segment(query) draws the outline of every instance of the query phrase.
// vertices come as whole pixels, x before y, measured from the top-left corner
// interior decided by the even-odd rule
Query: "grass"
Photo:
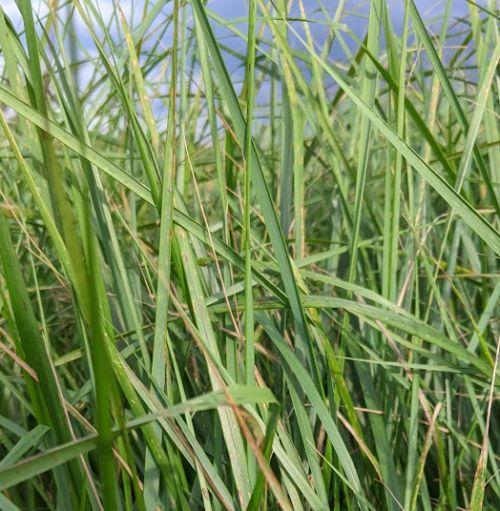
[[[434,25],[413,0],[401,0],[399,18],[391,1],[373,0],[369,3],[248,0],[234,23],[201,0],[140,2],[131,16],[119,3],[89,1],[49,2],[41,13],[30,0],[18,0],[19,24],[0,9],[0,121],[3,137],[0,143],[0,496],[1,510],[260,510],[497,510],[500,505],[499,370],[499,204],[500,164],[498,121],[498,11],[493,1],[467,3],[467,15],[458,17],[450,0],[446,0]]]

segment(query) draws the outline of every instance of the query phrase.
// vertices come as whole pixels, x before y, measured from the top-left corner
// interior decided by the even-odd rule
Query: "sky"
[[[370,2],[366,0],[347,0],[342,21],[356,36],[361,38],[366,31],[367,17]],[[210,0],[207,5],[216,14],[234,23],[245,31],[243,20],[247,11],[248,0]],[[135,27],[133,12],[137,22],[145,0],[92,0],[93,4],[99,8],[104,21],[109,20],[113,12],[113,3],[118,2],[130,25]],[[445,6],[445,0],[415,0],[417,7],[428,25],[430,31],[436,33],[439,28],[439,22]],[[245,50],[245,43],[225,28],[212,21],[212,25],[220,43],[244,54]],[[90,56],[96,56],[96,51],[86,28],[78,17],[75,28],[80,43]],[[396,31],[402,31],[404,0],[389,0],[389,9]],[[0,0],[0,5],[17,28],[22,28],[22,19],[14,0]],[[226,52],[222,52],[226,63],[236,82],[243,76],[243,68],[240,61]],[[451,0],[451,18],[466,17],[468,10],[467,0]],[[310,27],[316,41],[320,46],[329,29],[324,23],[311,23]],[[308,16],[317,19],[324,19],[324,14],[314,12],[319,0],[303,0]],[[36,12],[40,18],[47,14],[47,0],[32,0]],[[332,16],[338,6],[338,0],[322,0],[322,4]],[[341,48],[337,42],[330,55],[337,61],[346,60]],[[149,0],[149,6],[161,1],[167,3],[162,9],[167,13],[172,3],[164,0]],[[292,11],[292,15],[300,16],[297,0],[293,1],[296,11]],[[358,46],[351,41],[351,49]],[[301,31],[301,23],[295,22]],[[167,41],[172,34],[166,33]],[[81,74],[85,77],[85,73],[83,69]],[[477,0],[484,4],[484,0]]]
[[[232,19],[240,17],[246,10],[247,0],[210,0],[208,4],[210,8],[222,16]],[[416,4],[420,11],[429,16],[438,15],[443,11],[445,0],[416,0]],[[15,0],[0,0],[0,5],[6,13],[17,26],[21,18]],[[401,19],[403,11],[404,0],[389,0],[390,10],[394,20]],[[144,0],[119,0],[119,4],[129,18],[134,4],[136,9],[139,10],[143,4]],[[346,3],[346,11],[366,11],[369,2],[365,0],[348,0]],[[99,5],[104,19],[108,18],[112,12],[114,0],[94,0],[94,3]],[[452,12],[454,16],[461,16],[467,13],[467,4],[466,0],[452,0]],[[33,0],[33,4],[38,14],[43,16],[47,11],[45,0]],[[323,0],[323,5],[334,10],[338,4],[338,0]],[[303,0],[307,10],[318,3],[314,0]],[[150,5],[156,2],[150,1]]]
[[[366,0],[347,0],[345,10],[346,15],[341,21],[360,38],[366,29],[368,7],[370,2]],[[113,3],[118,2],[130,23],[134,27],[133,12],[140,13],[145,0],[92,0],[94,5],[98,6],[104,21],[109,20],[113,12]],[[227,20],[233,20],[237,21],[243,17],[247,11],[247,0],[209,0],[208,7]],[[445,0],[415,0],[417,7],[428,23],[431,31],[439,29],[439,20],[445,5]],[[404,0],[389,0],[389,9],[396,31],[400,31],[403,17]],[[21,16],[14,0],[0,0],[0,5],[17,28],[22,26]],[[92,49],[93,45],[87,31],[80,19],[76,27],[78,38],[83,47],[95,53]],[[452,17],[462,17],[468,13],[467,0],[451,0],[452,4],[451,11]],[[328,28],[321,24],[310,24],[314,36],[321,45],[321,38],[327,33]],[[42,18],[47,12],[47,0],[31,0],[36,12]],[[226,37],[231,35],[229,31],[223,29],[212,23],[221,44],[227,41]],[[303,0],[309,16],[315,16],[314,10],[318,4],[318,0]],[[322,5],[333,14],[338,4],[338,0],[322,0]],[[244,43],[233,36],[230,43],[236,50],[244,50]],[[294,0],[293,4],[299,17],[298,2]],[[171,2],[165,2],[168,4],[163,8],[167,11],[170,7]],[[150,5],[156,4],[159,0],[149,0]],[[324,19],[322,14],[317,14],[316,17]],[[482,4],[485,0],[477,0]]]

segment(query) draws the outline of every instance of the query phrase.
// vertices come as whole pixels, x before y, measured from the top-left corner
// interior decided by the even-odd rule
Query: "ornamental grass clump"
[[[255,0],[228,2],[195,0],[61,1],[4,0],[0,6],[0,405],[0,510],[361,510],[500,510],[499,395],[499,235],[500,163],[498,116],[499,11],[494,1],[445,1],[438,6],[412,0],[388,1]]]

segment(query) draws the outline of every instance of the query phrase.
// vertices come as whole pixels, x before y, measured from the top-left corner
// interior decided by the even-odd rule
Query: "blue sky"
[[[345,10],[346,14],[342,20],[357,36],[361,36],[364,32],[366,25],[366,15],[368,11],[369,0],[347,0]],[[217,14],[229,20],[237,20],[242,18],[247,10],[247,0],[210,0],[207,5]],[[439,20],[445,5],[445,0],[415,0],[416,4],[423,16],[428,22],[431,30],[436,30],[439,26]],[[118,0],[119,4],[132,26],[134,25],[133,12],[141,13],[145,0]],[[14,0],[0,0],[0,5],[9,17],[18,28],[22,26],[21,17]],[[400,29],[402,23],[404,0],[389,0],[390,11],[396,30]],[[94,5],[98,6],[105,21],[109,19],[113,11],[113,3],[117,0],[92,0]],[[468,14],[467,0],[452,0],[452,17],[461,17]],[[86,30],[81,21],[77,22],[76,28],[79,39],[83,46],[92,52],[92,44]],[[47,13],[47,6],[48,0],[32,0],[36,12],[42,17]],[[319,43],[328,28],[318,24],[311,24],[312,29]],[[303,0],[304,4],[309,15],[313,15],[315,9],[318,5],[318,0]],[[327,10],[333,14],[338,4],[338,0],[321,0]],[[225,42],[224,35],[230,34],[214,24],[214,28],[221,41]],[[233,37],[231,44],[236,49],[240,50],[244,49],[244,44]],[[149,0],[150,6],[162,0]],[[324,19],[322,13],[315,16]],[[298,2],[296,0],[292,3],[297,7]],[[168,10],[168,5],[163,8]]]
[[[219,14],[231,19],[240,17],[246,10],[246,0],[210,0],[209,7]],[[442,12],[445,2],[444,0],[416,0],[417,7],[425,14],[429,16],[438,15]],[[20,15],[15,0],[1,0],[1,6],[7,14],[16,24],[20,22]],[[132,10],[132,6],[135,5],[135,9],[140,10],[144,0],[120,0],[119,3],[125,13],[130,16]],[[103,14],[104,19],[109,18],[110,13],[112,12],[114,0],[94,0],[94,4],[98,4]],[[346,11],[365,11],[369,2],[365,0],[348,0]],[[390,9],[394,19],[402,16],[404,0],[389,0]],[[461,16],[467,13],[467,4],[466,0],[454,0],[452,10],[454,16]],[[37,12],[41,15],[47,13],[46,1],[42,0],[33,0],[33,4]],[[339,2],[335,0],[323,0],[323,5],[333,11]],[[304,0],[304,4],[308,9],[314,7],[318,3],[314,0]],[[150,1],[151,4],[156,2]]]
[[[341,20],[356,36],[360,37],[365,33],[369,4],[369,0],[346,0],[345,15]],[[214,12],[228,20],[241,21],[247,11],[247,0],[210,0],[208,5]],[[445,0],[415,0],[416,4],[432,32],[439,28],[439,20],[444,10]],[[244,53],[245,45],[243,41],[235,36],[228,30],[219,26],[213,21],[213,26],[220,43],[229,46],[233,49]],[[133,28],[134,25],[133,12],[141,13],[145,0],[119,0],[119,4]],[[91,39],[82,21],[77,18],[76,30],[80,44],[91,56],[96,55]],[[0,0],[0,4],[15,26],[21,28],[22,24],[21,17],[14,0]],[[396,30],[401,28],[404,4],[404,0],[389,0],[390,11]],[[113,5],[116,0],[92,0],[93,4],[99,7],[104,21],[109,20],[113,10]],[[467,15],[468,7],[466,0],[452,0],[451,18],[459,18]],[[234,73],[233,78],[237,81],[242,71],[240,62],[226,53],[224,57],[229,68]],[[326,25],[319,23],[310,25],[315,39],[320,45],[328,30]],[[303,0],[308,15],[317,19],[324,19],[324,15],[315,11],[319,0]],[[32,0],[36,12],[42,18],[47,12],[47,0]],[[338,0],[322,0],[322,4],[332,16],[338,4]],[[333,50],[332,54],[337,61],[345,60],[342,50],[338,44]],[[149,0],[149,5],[156,4],[159,0]],[[170,6],[166,5],[163,9],[167,12]],[[297,0],[293,2],[297,10]],[[300,16],[301,12],[297,11],[296,15]],[[352,49],[357,45],[352,44]],[[165,45],[170,44],[166,40]]]

